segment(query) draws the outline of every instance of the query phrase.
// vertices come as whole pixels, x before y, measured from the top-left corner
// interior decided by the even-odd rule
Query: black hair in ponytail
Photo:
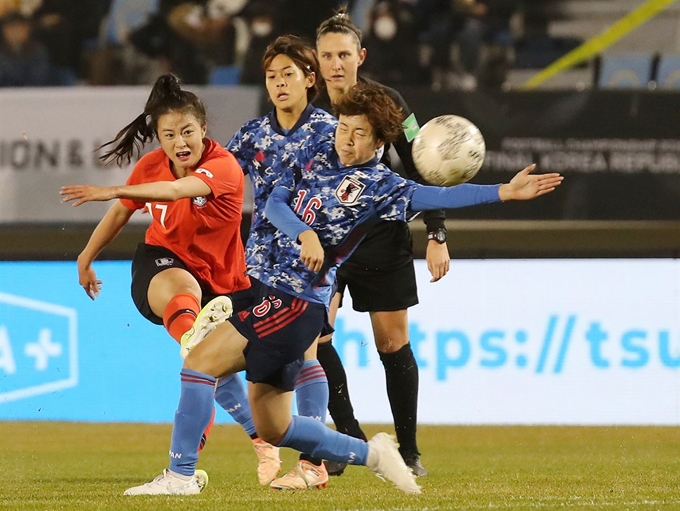
[[[102,145],[97,150],[102,149],[107,146],[114,146],[101,156],[100,160],[105,163],[116,162],[119,166],[131,163],[132,159],[139,156],[144,145],[152,140],[157,133],[158,122],[160,117],[170,112],[179,112],[191,114],[196,118],[201,126],[206,126],[206,113],[204,105],[196,95],[181,88],[181,83],[178,77],[172,74],[166,74],[159,77],[156,81],[142,113],[120,131],[113,140]]]

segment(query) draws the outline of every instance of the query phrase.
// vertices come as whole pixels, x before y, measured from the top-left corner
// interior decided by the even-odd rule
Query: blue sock
[[[329,395],[328,381],[324,371],[318,360],[314,359],[305,361],[296,382],[295,390],[296,396],[298,415],[314,418],[325,425],[328,405]]]
[[[202,434],[208,425],[212,416],[214,406],[215,378],[205,374],[183,368],[181,372],[181,393],[178,408],[175,414],[170,451],[170,470],[179,474],[191,476],[194,472],[196,463],[198,459],[198,449]]]
[[[215,400],[224,410],[228,412],[235,421],[240,424],[247,433],[252,439],[256,434],[256,430],[253,422],[251,410],[245,388],[238,374],[234,374],[227,377],[219,379],[215,394]]]
[[[279,447],[289,447],[318,458],[358,465],[366,465],[368,453],[368,446],[367,442],[340,433],[329,428],[324,424],[309,417],[293,416],[292,421],[283,439],[280,443]]]

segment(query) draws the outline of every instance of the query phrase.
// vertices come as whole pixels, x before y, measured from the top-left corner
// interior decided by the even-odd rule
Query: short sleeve
[[[194,171],[192,175],[201,179],[209,186],[214,196],[229,195],[239,192],[241,189],[243,181],[243,171],[233,154],[227,153],[204,162],[199,168]]]

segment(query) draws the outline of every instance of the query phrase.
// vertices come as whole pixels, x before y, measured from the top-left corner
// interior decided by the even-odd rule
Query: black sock
[[[410,453],[419,454],[416,440],[419,375],[418,368],[409,343],[394,353],[378,353],[385,369],[387,392],[394,421],[396,436],[400,445],[399,449],[402,454],[406,452]]]
[[[323,462],[324,461],[320,458],[315,458],[303,453],[301,453],[299,457],[300,460],[304,460],[309,462],[317,466],[321,466]]]
[[[341,361],[334,347],[331,342],[318,343],[317,354],[317,358],[326,373],[329,387],[329,402],[328,409],[338,431],[359,439],[368,440],[355,417],[348,390],[346,373]]]

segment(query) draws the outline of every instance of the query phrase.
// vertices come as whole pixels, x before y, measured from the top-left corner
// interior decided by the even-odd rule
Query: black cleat
[[[329,460],[325,460],[324,463],[329,476],[339,476],[343,474],[346,467],[347,463],[331,461]]]
[[[426,477],[429,473],[425,467],[421,463],[419,455],[414,453],[402,453],[405,463],[411,469],[413,473],[416,477]]]

